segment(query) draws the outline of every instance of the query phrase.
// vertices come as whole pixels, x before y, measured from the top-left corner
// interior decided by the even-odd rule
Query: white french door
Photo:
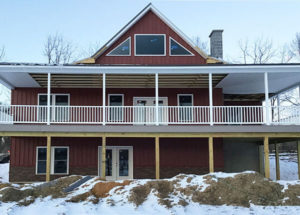
[[[155,107],[155,97],[134,97],[133,100],[133,106],[138,108],[134,108],[134,123],[139,124],[153,124],[156,122]],[[162,124],[167,124],[168,118],[168,114],[167,109],[159,109],[158,116],[158,121]],[[167,106],[168,104],[168,98],[166,97],[159,97],[158,104],[159,102],[159,106]]]
[[[133,179],[133,150],[132,146],[106,146],[106,166],[105,164],[106,172],[106,179],[109,180],[118,180]],[[99,146],[99,152],[98,150],[99,158],[98,162],[99,164],[99,170],[98,175],[100,175],[102,170],[102,148],[103,147]]]

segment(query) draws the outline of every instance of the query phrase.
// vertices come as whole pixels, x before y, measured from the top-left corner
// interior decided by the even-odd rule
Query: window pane
[[[172,39],[171,40],[171,48],[170,46],[171,51],[171,55],[190,55],[192,54],[183,47],[183,46],[176,42]]]
[[[122,96],[112,95],[110,97],[110,106],[122,106]]]
[[[119,150],[119,176],[128,176],[129,174],[129,151],[127,150]]]
[[[38,161],[37,169],[37,173],[39,174],[43,173],[46,173],[46,161]]]
[[[188,95],[186,96],[179,96],[179,105],[182,106],[192,106],[192,96]]]
[[[67,173],[67,161],[63,161],[59,160],[61,161],[54,161],[54,173]]]
[[[38,155],[38,160],[46,160],[46,156],[47,150],[46,148],[38,148],[38,153],[37,151]]]
[[[55,97],[55,101],[56,105],[67,106],[68,104],[68,96],[66,95],[56,95]]]
[[[47,105],[47,95],[39,95],[39,105]],[[51,100],[51,96],[50,99],[50,105],[52,103]]]
[[[107,150],[106,151],[106,166],[105,164],[106,170],[106,176],[112,176],[112,151],[113,150],[109,149]]]
[[[129,38],[126,40],[118,46],[107,55],[130,55],[130,40]]]
[[[67,160],[68,152],[67,154],[68,150],[67,148],[55,148],[55,153],[54,157],[56,157],[53,159],[58,160]]]
[[[136,38],[136,48],[135,46],[136,51],[136,55],[164,55],[165,53],[165,44],[164,35],[136,35],[135,40]]]

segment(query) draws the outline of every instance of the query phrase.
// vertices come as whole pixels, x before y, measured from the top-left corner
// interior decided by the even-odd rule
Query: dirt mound
[[[131,190],[128,200],[138,206],[142,204],[147,198],[151,191],[157,196],[160,204],[164,205],[168,208],[178,204],[183,206],[187,205],[189,200],[200,204],[217,205],[229,205],[249,207],[251,203],[257,205],[269,205],[273,206],[288,205],[300,205],[300,185],[289,185],[288,189],[283,192],[283,186],[278,183],[272,181],[264,178],[261,174],[252,172],[254,173],[245,173],[237,174],[232,177],[219,177],[215,174],[203,176],[202,181],[197,183],[191,183],[193,177],[185,175],[181,175],[169,180],[150,181],[143,185],[140,185],[133,188]],[[169,196],[177,196],[180,200],[177,202],[172,202],[172,198]],[[186,181],[186,186],[181,186],[179,182]],[[196,178],[200,176],[193,176]]]
[[[118,186],[120,186],[120,188],[124,188],[123,187],[130,184],[131,182],[130,180],[126,180],[121,183],[117,182],[100,182],[94,185],[94,186],[91,191],[93,195],[99,198],[103,198],[108,196],[109,191]]]
[[[63,177],[58,179],[35,187],[29,186],[27,188],[23,189],[16,188],[12,187],[8,187],[4,189],[0,190],[0,201],[6,202],[15,201],[19,201],[24,199],[28,197],[32,197],[34,199],[38,197],[43,197],[52,196],[52,198],[57,198],[66,196],[66,194],[62,190],[67,187],[71,184],[78,180],[82,178],[81,176],[70,176],[68,177]]]

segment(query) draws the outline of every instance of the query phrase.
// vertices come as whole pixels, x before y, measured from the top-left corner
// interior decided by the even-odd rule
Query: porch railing
[[[274,107],[256,106],[213,106],[212,111],[213,119],[210,119],[210,110],[209,106],[158,106],[158,122],[156,118],[156,106],[109,106],[105,107],[105,115],[103,115],[103,106],[50,106],[50,123],[55,124],[120,124],[143,125],[153,125],[157,123],[161,125],[186,124],[206,125],[211,124],[260,124],[291,125],[293,124],[300,125],[300,106],[278,106]],[[47,124],[47,106],[27,105],[0,105],[0,124],[20,124],[29,123],[33,124],[38,123]],[[270,117],[265,117],[267,112]],[[268,118],[269,122],[267,123]]]

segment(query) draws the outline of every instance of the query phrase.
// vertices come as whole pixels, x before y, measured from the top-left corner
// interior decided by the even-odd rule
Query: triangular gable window
[[[174,39],[170,37],[170,55],[173,56],[193,56],[193,54],[183,46],[175,40]]]
[[[131,54],[131,47],[130,49],[131,43],[131,37],[129,37],[110,52],[106,55],[109,56],[130,56]]]

